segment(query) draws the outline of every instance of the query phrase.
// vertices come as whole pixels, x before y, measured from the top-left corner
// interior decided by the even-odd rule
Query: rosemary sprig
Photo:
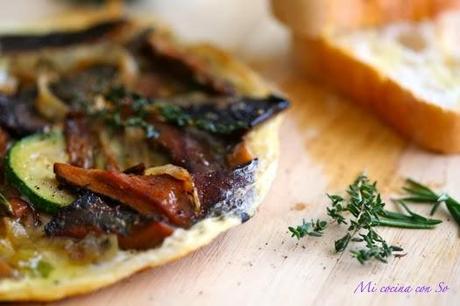
[[[448,210],[456,222],[460,225],[460,203],[447,194],[445,193],[437,193],[428,187],[411,179],[407,179],[405,185],[403,189],[407,194],[407,196],[401,198],[400,201],[415,203],[422,203],[433,204],[430,214],[433,215],[442,203],[446,203],[445,204]]]
[[[321,237],[323,234],[327,226],[327,222],[317,219],[315,222],[312,218],[311,222],[306,222],[304,218],[302,225],[294,227],[290,227],[288,228],[291,233],[291,237],[295,237],[299,239],[306,236],[306,235],[316,237]]]
[[[403,207],[408,214],[404,214],[385,210],[379,214],[379,219],[376,223],[376,225],[383,226],[402,228],[413,229],[432,229],[438,224],[443,222],[440,220],[434,219],[430,219],[415,213],[408,208],[404,201],[400,200],[393,201]]]

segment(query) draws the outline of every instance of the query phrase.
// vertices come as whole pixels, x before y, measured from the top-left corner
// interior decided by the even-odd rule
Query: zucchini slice
[[[53,167],[56,162],[64,163],[69,161],[65,146],[65,141],[62,132],[52,132],[45,134],[37,134],[24,138],[13,145],[10,149],[5,160],[5,172],[7,180],[21,192],[37,209],[47,213],[54,214],[59,209],[72,203],[76,199],[73,195],[66,191],[60,188],[53,171]]]

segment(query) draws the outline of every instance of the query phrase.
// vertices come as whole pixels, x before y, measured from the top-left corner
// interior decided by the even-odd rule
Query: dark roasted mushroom
[[[211,71],[210,64],[194,54],[193,53],[181,48],[172,42],[170,38],[167,38],[160,34],[153,32],[148,39],[148,43],[154,56],[160,59],[167,66],[174,70],[174,73],[183,77],[188,78],[214,93],[226,95],[233,95],[236,91],[232,83],[217,75]]]
[[[9,136],[7,132],[3,129],[0,126],[0,161],[2,160],[6,153],[8,148]],[[0,168],[1,170],[1,165]]]
[[[55,82],[51,84],[51,91],[59,98],[73,109],[82,110],[86,108],[89,104],[93,103],[95,97],[104,94],[116,83],[117,71],[116,67],[108,65],[94,65],[64,76]]]
[[[198,194],[201,204],[201,214],[207,214],[219,201],[220,203],[215,211],[242,211],[246,201],[252,196],[257,161],[251,161],[237,167],[233,168],[229,166],[225,157],[222,153],[211,148],[209,143],[204,140],[200,141],[185,131],[170,125],[157,123],[156,126],[159,131],[159,138],[152,140],[168,151],[174,163],[187,169],[192,175]]]
[[[194,180],[202,206],[202,214],[207,216],[220,215],[224,213],[240,215],[245,222],[248,217],[248,206],[254,198],[255,194],[254,186],[258,161],[254,160],[246,164],[233,169],[229,169],[206,173],[201,172],[193,174]]]
[[[64,124],[64,133],[66,140],[66,145],[70,164],[83,168],[92,168],[94,161],[94,142],[92,134],[88,126],[87,119],[81,114],[74,113],[68,115]]]
[[[54,164],[54,171],[63,188],[71,188],[79,197],[72,204],[59,210],[44,228],[48,236],[82,239],[88,236],[117,235],[121,249],[145,249],[157,246],[178,227],[187,229],[204,218],[233,214],[245,221],[252,215],[251,204],[255,196],[255,181],[258,162],[243,141],[243,136],[252,129],[287,108],[289,104],[284,98],[272,95],[265,97],[247,97],[238,95],[236,86],[214,71],[211,63],[155,31],[147,31],[131,42],[126,42],[127,35],[115,37],[118,41],[123,40],[123,55],[128,52],[136,72],[133,79],[120,78],[115,63],[83,64],[55,78],[50,78],[47,89],[66,106],[66,111],[57,121],[69,114],[64,122],[55,122],[58,127],[63,123],[70,164]],[[126,23],[122,20],[113,20],[78,31],[58,32],[41,35],[16,35],[0,36],[0,52],[28,51],[51,47],[61,47],[113,38]],[[35,110],[36,89],[25,87],[33,78],[18,77],[18,90],[15,96],[0,95],[0,125],[12,138],[44,130],[48,124]],[[153,147],[164,149],[161,161],[145,162],[147,166],[170,163],[174,164],[145,170],[145,165],[131,166],[144,161],[135,154],[129,163],[124,161],[125,153],[139,145],[131,145],[135,140],[142,143],[147,152]],[[17,198],[13,200],[18,218],[26,214],[26,203]],[[7,134],[0,128],[0,157],[8,143]],[[186,173],[187,180],[171,171],[167,172],[166,167],[180,167]],[[122,137],[132,137],[131,142],[117,140]],[[142,94],[128,93],[124,86]],[[92,169],[98,167],[110,170]]]
[[[14,136],[23,136],[44,130],[49,123],[42,117],[38,114],[34,107],[34,102],[36,95],[36,91],[33,89],[24,89],[19,95],[11,96],[0,94],[0,126],[4,128]]]
[[[183,93],[197,89],[208,93],[220,95],[234,95],[236,92],[236,88],[231,82],[214,72],[210,63],[176,43],[172,42],[170,37],[166,37],[163,33],[151,29],[142,32],[126,43],[126,47],[134,54],[142,68],[142,73],[138,83],[135,88],[145,95],[152,97],[165,96],[171,96],[171,94]]]
[[[151,99],[135,92],[131,92],[122,87],[115,87],[106,93],[106,97],[112,105],[112,112],[105,112],[104,115],[114,116],[123,108],[123,117],[130,113],[135,114],[141,113],[145,115],[147,113],[159,115],[159,120],[168,122],[180,127],[193,127],[212,134],[223,136],[236,138],[240,137],[251,129],[263,123],[289,107],[289,102],[283,97],[272,95],[265,97],[252,97],[238,96],[222,97],[198,95],[194,96],[182,96],[174,98],[162,99]]]
[[[165,238],[171,235],[174,231],[173,227],[163,222],[151,222],[146,225],[140,225],[133,228],[128,235],[119,235],[118,240],[119,244],[122,249],[148,249],[156,246],[162,243]]]
[[[173,100],[165,104],[160,104],[159,109],[161,114],[167,121],[180,126],[193,126],[205,131],[216,134],[238,136],[243,134],[252,128],[264,122],[273,117],[277,114],[288,108],[289,102],[284,98],[272,95],[265,98],[237,97],[206,97],[197,101],[192,99],[187,103],[187,99]]]
[[[167,124],[155,122],[154,125],[158,131],[158,137],[151,140],[155,143],[159,145],[167,151],[175,164],[185,168],[193,174],[199,172],[206,173],[224,169],[226,166],[225,156],[223,156],[224,150],[222,143],[213,143],[212,138],[205,135],[192,134],[186,130]]]
[[[28,51],[51,47],[62,47],[77,44],[85,43],[99,40],[121,29],[126,23],[126,21],[121,19],[114,19],[96,24],[82,30],[53,32],[44,34],[8,34],[0,36],[0,52]]]
[[[145,221],[143,217],[135,212],[120,205],[109,205],[107,200],[103,199],[102,197],[91,192],[84,192],[74,203],[60,210],[56,216],[45,226],[45,231],[48,236],[66,236],[76,238],[84,238],[87,234],[91,232],[99,234],[104,233],[113,233],[127,235],[132,227],[136,224],[141,224]]]
[[[154,247],[158,245],[167,237],[173,233],[174,228],[157,218],[150,218],[143,216],[124,206],[104,198],[91,192],[84,192],[75,202],[59,211],[45,227],[45,233],[49,236],[60,236],[81,239],[90,234],[115,234],[118,236],[119,244],[122,249],[146,249]]]
[[[195,217],[194,206],[191,195],[187,191],[184,182],[168,175],[142,176],[130,175],[113,171],[108,171],[92,169],[90,170],[80,168],[65,164],[55,164],[54,169],[57,179],[63,183],[73,186],[90,190],[96,193],[101,194],[129,206],[133,209],[146,216],[159,215],[163,215],[167,217],[171,223],[183,227],[189,227],[193,222]]]

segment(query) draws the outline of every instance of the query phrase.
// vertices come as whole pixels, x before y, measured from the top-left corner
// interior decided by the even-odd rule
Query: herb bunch
[[[377,226],[417,229],[433,229],[441,220],[427,218],[412,211],[405,204],[410,202],[433,203],[436,208],[440,202],[445,202],[452,214],[456,213],[457,221],[460,222],[460,204],[447,195],[443,194],[438,195],[426,187],[411,180],[408,181],[403,189],[409,196],[394,201],[401,207],[403,212],[389,211],[385,209],[385,204],[377,188],[377,182],[371,182],[366,175],[361,175],[348,187],[346,198],[339,195],[327,195],[332,204],[327,209],[327,214],[335,223],[347,225],[347,233],[341,238],[334,242],[335,252],[344,252],[352,241],[363,244],[361,248],[351,251],[352,255],[362,264],[370,260],[375,260],[386,263],[390,256],[401,256],[402,247],[391,245],[375,230]],[[313,220],[307,224],[304,220],[302,225],[295,227],[289,227],[292,237],[301,238],[307,235],[315,237],[322,236],[328,222],[319,220],[315,222]]]

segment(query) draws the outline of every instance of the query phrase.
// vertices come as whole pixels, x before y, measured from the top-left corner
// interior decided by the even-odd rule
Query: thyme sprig
[[[397,246],[389,245],[375,229],[375,227],[380,225],[380,221],[381,215],[385,212],[384,208],[385,204],[382,199],[378,191],[376,182],[371,182],[366,175],[360,175],[349,187],[347,191],[348,197],[344,198],[337,195],[328,195],[333,205],[327,209],[328,215],[339,224],[348,224],[347,233],[343,237],[335,242],[335,248],[336,252],[342,252],[346,250],[350,242],[365,242],[365,247],[356,251],[352,251],[352,255],[362,264],[369,260],[374,259],[386,263],[388,258],[395,252],[401,252],[403,249]],[[391,216],[387,216],[388,219],[398,222],[398,219]],[[352,216],[347,218],[347,217],[343,214],[347,212]]]
[[[288,228],[291,233],[291,237],[295,237],[299,240],[301,238],[305,237],[306,235],[316,237],[321,237],[323,234],[327,226],[327,222],[319,219],[318,218],[315,222],[312,218],[311,222],[306,222],[304,218],[302,225],[294,227],[290,227]]]

